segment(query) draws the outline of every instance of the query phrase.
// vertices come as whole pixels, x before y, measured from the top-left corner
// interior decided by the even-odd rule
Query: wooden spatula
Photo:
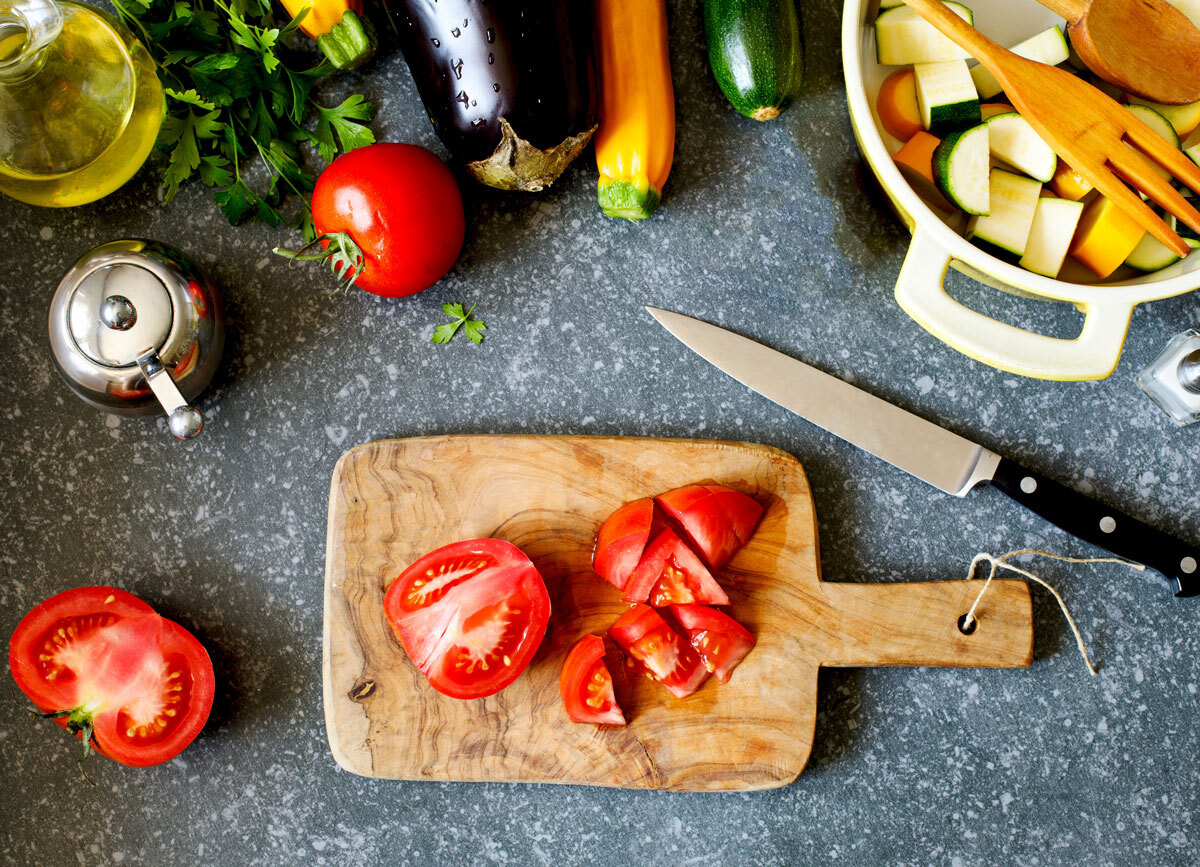
[[[991,40],[957,16],[939,0],[903,0],[939,30],[974,56],[995,76],[1018,111],[1055,152],[1140,225],[1181,257],[1188,255],[1189,247],[1121,179],[1132,185],[1192,229],[1200,233],[1200,214],[1168,181],[1157,174],[1142,153],[1200,194],[1200,168],[1125,108],[1094,87],[1066,71],[1020,57]]]
[[[1200,30],[1181,12],[1165,0],[1037,0],[1067,20],[1071,43],[1088,68],[1102,78],[1125,91],[1155,102],[1170,104],[1182,104],[1200,101]]]

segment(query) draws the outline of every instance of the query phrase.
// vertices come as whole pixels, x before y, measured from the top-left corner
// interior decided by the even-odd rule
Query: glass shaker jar
[[[87,203],[109,194],[129,180],[146,159],[155,142],[164,114],[164,97],[152,57],[135,37],[107,13],[66,0],[0,0],[0,192],[33,205],[66,207]]]
[[[1172,420],[1178,426],[1185,426],[1200,421],[1200,330],[1191,329],[1175,336],[1152,362],[1136,376],[1136,383]]]

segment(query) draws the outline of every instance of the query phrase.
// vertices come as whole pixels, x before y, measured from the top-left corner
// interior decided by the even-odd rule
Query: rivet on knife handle
[[[1014,500],[1072,535],[1103,548],[1120,557],[1143,564],[1164,574],[1177,597],[1200,595],[1200,550],[1134,518],[1003,457],[990,483]]]

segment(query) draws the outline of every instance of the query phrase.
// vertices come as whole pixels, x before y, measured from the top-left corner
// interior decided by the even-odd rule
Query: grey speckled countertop
[[[642,309],[647,302],[722,323],[846,378],[1193,541],[1200,540],[1198,429],[1175,430],[1138,392],[1132,378],[1170,336],[1200,319],[1194,296],[1139,307],[1119,369],[1103,383],[1051,383],[1022,379],[970,362],[908,320],[890,297],[907,236],[864,181],[843,102],[835,0],[806,3],[809,80],[801,105],[773,124],[756,125],[729,109],[707,71],[696,0],[673,8],[679,127],[676,165],[659,216],[640,226],[605,220],[596,208],[590,156],[541,196],[502,195],[466,186],[469,244],[451,276],[412,300],[328,296],[323,272],[290,267],[268,250],[291,239],[283,230],[227,227],[204,190],[191,185],[164,208],[148,171],[107,201],[71,211],[40,210],[0,199],[9,252],[0,275],[0,563],[0,634],[7,636],[34,603],[69,586],[107,581],[133,591],[196,632],[212,652],[221,684],[209,727],[176,761],[139,772],[101,759],[89,765],[96,788],[80,784],[73,742],[6,691],[0,705],[0,863],[436,864],[1195,864],[1200,840],[1198,604],[1170,598],[1160,577],[1108,567],[1046,566],[1039,571],[1064,593],[1102,670],[1090,679],[1052,598],[1035,587],[1036,657],[1029,670],[832,670],[821,673],[815,752],[794,786],[750,795],[681,795],[553,786],[372,782],[340,771],[325,742],[320,683],[323,554],[329,473],[345,449],[378,438],[457,432],[598,433],[758,440],[790,451],[806,465],[818,509],[824,576],[852,582],[961,577],[973,553],[1036,546],[1067,554],[1096,554],[989,490],[957,501],[837,441],[727,379],[679,346]],[[193,443],[173,442],[161,420],[107,418],[72,397],[53,370],[44,333],[48,300],[59,275],[88,247],[121,236],[149,236],[183,245],[207,266],[227,297],[232,333],[219,381],[199,401],[208,429]],[[389,55],[350,82],[380,103],[379,137],[423,143],[441,153],[401,58]],[[955,279],[956,295],[1017,323],[1069,336],[1081,318],[1067,306],[1019,300]],[[443,301],[477,301],[490,330],[485,345],[428,343]]]

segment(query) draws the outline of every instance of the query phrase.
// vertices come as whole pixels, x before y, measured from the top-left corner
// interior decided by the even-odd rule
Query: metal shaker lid
[[[128,367],[136,364],[138,357],[149,351],[160,351],[170,332],[175,314],[170,291],[152,271],[133,262],[117,262],[94,269],[81,279],[72,293],[67,307],[68,325],[72,339],[81,352],[94,362],[107,367]]]

